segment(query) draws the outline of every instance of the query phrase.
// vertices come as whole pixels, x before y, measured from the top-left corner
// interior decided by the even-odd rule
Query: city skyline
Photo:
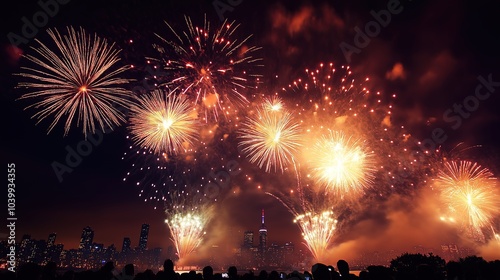
[[[125,237],[121,250],[113,244],[109,245],[96,242],[92,239],[95,233],[91,227],[87,226],[82,229],[79,248],[65,248],[63,243],[56,243],[57,233],[51,233],[46,240],[39,240],[29,235],[23,235],[21,242],[17,244],[20,262],[29,261],[43,265],[50,261],[55,262],[58,266],[65,267],[96,269],[103,265],[107,258],[119,266],[135,261],[142,269],[151,268],[157,270],[165,258],[173,259],[175,264],[177,260],[172,245],[167,248],[150,248],[144,249],[139,246],[132,248],[130,238]],[[254,245],[252,241],[254,231],[248,230],[243,233],[243,241],[239,250],[233,251],[235,259],[230,262],[224,262],[224,258],[212,256],[210,262],[215,265],[224,267],[235,264],[242,268],[257,266],[268,269],[276,268],[283,269],[292,269],[303,268],[312,256],[303,248],[297,248],[293,242],[277,243],[272,243],[264,247],[261,241]],[[419,245],[409,246],[407,252],[415,254],[436,254],[448,261],[466,257],[475,254],[471,248],[457,246],[456,243],[441,244],[438,248],[430,248]],[[353,268],[362,269],[369,265],[386,265],[399,254],[394,250],[365,252],[350,261]],[[197,261],[187,266],[191,268],[197,266],[201,269],[202,264]],[[148,228],[145,223],[141,227],[141,234],[144,228]],[[215,254],[219,246],[212,246]],[[186,265],[177,266],[179,270]],[[6,242],[1,242],[4,247]],[[0,247],[3,251],[6,248]]]
[[[69,238],[67,233],[63,234],[69,242],[65,241],[66,242],[61,241],[61,235],[54,231],[47,229],[48,235],[50,238],[54,233],[57,237],[58,244],[64,244],[66,249],[76,249],[83,248],[85,243],[87,246],[92,243],[100,243],[108,246],[113,245],[121,251],[126,239],[129,247],[129,249],[136,249],[140,248],[141,240],[141,233],[144,225],[150,226],[144,223],[140,225],[141,232],[134,238],[134,234],[126,234],[122,237],[117,237],[112,240],[122,240],[119,242],[105,242],[101,239],[99,239],[100,235],[99,231],[94,229],[92,226],[86,226],[80,229],[79,233]],[[263,209],[255,213],[254,217],[260,219],[253,219],[261,222],[253,223],[258,225],[259,231],[262,229]],[[34,235],[30,233],[25,233],[20,236],[18,242],[20,242],[23,236],[29,235],[33,240],[46,240],[43,236]],[[163,246],[151,245],[151,247],[161,247],[165,249],[173,245],[169,239]],[[271,242],[274,243],[279,242],[277,235],[272,236]],[[87,242],[84,242],[84,233],[88,231]],[[234,242],[234,248],[239,247],[241,244]],[[249,229],[243,230],[241,229],[237,232],[245,232]],[[279,228],[275,226],[276,231],[280,232]],[[286,223],[286,221],[281,221],[280,224]],[[266,230],[266,242],[267,240],[267,228]],[[148,240],[149,238],[149,227],[148,230]],[[301,242],[297,242],[296,244],[301,244]],[[274,228],[272,224],[270,228]],[[260,241],[260,233],[259,235],[259,243]],[[138,230],[133,230],[132,233]],[[168,235],[166,237],[165,239],[168,239]],[[146,243],[149,243],[147,239]],[[75,244],[73,245],[68,245],[69,244]]]

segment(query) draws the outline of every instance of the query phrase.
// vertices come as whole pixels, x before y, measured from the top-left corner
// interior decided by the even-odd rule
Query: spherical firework
[[[312,213],[310,212],[295,216],[294,223],[298,224],[303,236],[305,244],[317,262],[325,261],[326,253],[334,235],[337,222],[337,220],[333,218],[333,211],[325,211],[321,213]]]
[[[184,93],[191,97],[194,103],[201,106],[200,110],[205,112],[204,121],[217,120],[222,113],[226,117],[235,112],[238,108],[249,103],[244,93],[248,88],[256,87],[260,75],[256,73],[255,68],[259,66],[261,59],[254,56],[259,47],[247,46],[247,42],[251,36],[240,39],[234,36],[239,25],[234,22],[224,21],[220,27],[212,30],[206,18],[203,27],[194,26],[190,18],[185,16],[187,31],[180,32],[175,30],[170,24],[166,23],[174,38],[168,39],[163,36],[157,35],[165,45],[154,45],[162,57],[154,60],[161,62],[161,66],[173,75],[160,83],[172,87],[178,88]]]
[[[491,228],[491,221],[500,214],[500,207],[498,191],[496,189],[496,179],[488,169],[482,167],[476,163],[468,161],[452,161],[444,163],[444,167],[439,173],[436,182],[441,193],[441,197],[450,212],[450,216],[465,228],[469,234],[479,241],[484,241],[484,235],[481,230]]]
[[[335,131],[331,132],[327,135],[322,137],[311,147],[308,163],[311,169],[311,175],[319,186],[324,186],[325,188],[343,196],[348,195],[358,194],[372,183],[375,170],[371,153],[367,152],[361,141],[348,137],[341,132]]]
[[[242,125],[240,137],[241,141],[239,144],[251,163],[256,163],[260,169],[264,167],[267,173],[274,167],[275,172],[279,167],[283,172],[286,167],[293,159],[294,154],[300,146],[300,131],[299,124],[295,122],[291,113],[283,110],[278,111],[269,111],[264,108],[259,108],[254,115],[249,117]]]
[[[152,150],[159,155],[167,154],[168,155],[173,155],[189,149],[196,138],[197,128],[197,121],[189,101],[181,95],[176,95],[159,90],[155,90],[152,94],[139,97],[139,101],[137,105],[131,106],[130,129],[133,139],[137,145],[145,146]]]
[[[32,92],[22,95],[20,99],[39,99],[29,107],[40,109],[33,117],[38,119],[37,123],[49,117],[54,116],[47,132],[52,130],[59,121],[65,120],[64,135],[68,134],[71,126],[75,121],[77,126],[82,126],[83,132],[86,137],[88,133],[95,133],[96,126],[102,129],[118,126],[125,121],[124,115],[119,111],[119,107],[128,108],[130,104],[130,92],[120,86],[129,82],[130,80],[118,77],[127,69],[125,66],[117,67],[117,63],[120,59],[118,55],[120,51],[113,48],[114,44],[109,45],[107,41],[96,36],[89,36],[81,27],[78,32],[69,26],[67,35],[61,36],[57,30],[48,30],[48,33],[57,47],[55,52],[37,39],[34,40],[41,45],[37,48],[33,48],[37,55],[25,55],[28,60],[36,64],[36,68],[22,67],[25,72],[19,75],[31,81],[20,82],[18,86],[34,90]]]

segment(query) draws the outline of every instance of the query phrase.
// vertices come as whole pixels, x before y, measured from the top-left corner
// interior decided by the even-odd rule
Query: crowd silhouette
[[[257,274],[253,271],[247,271],[243,273],[239,273],[236,266],[231,266],[227,269],[227,273],[214,273],[212,266],[205,266],[201,272],[192,271],[179,273],[174,270],[174,262],[168,258],[163,265],[163,269],[155,273],[149,269],[138,273],[133,264],[127,264],[119,270],[111,261],[107,263],[97,271],[90,270],[78,272],[68,270],[61,275],[57,275],[57,267],[54,262],[50,262],[43,266],[32,263],[24,263],[16,272],[4,271],[0,274],[0,279],[13,280],[341,280],[348,279],[371,280],[478,280],[500,280],[500,260],[487,262],[480,257],[472,256],[455,261],[446,262],[438,256],[406,253],[392,260],[390,266],[373,265],[368,267],[357,275],[351,273],[348,262],[344,260],[338,260],[336,266],[317,263],[311,267],[311,271],[285,273],[274,270],[270,271],[262,270]]]

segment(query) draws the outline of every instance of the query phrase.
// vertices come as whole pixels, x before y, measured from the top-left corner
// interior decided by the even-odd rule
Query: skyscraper
[[[57,248],[55,244],[56,237],[56,233],[52,233],[48,235],[47,245],[44,254],[45,260],[44,258],[44,263],[48,263],[47,262],[56,260],[59,258],[56,258]]]
[[[140,236],[139,241],[139,249],[141,250],[145,250],[147,249],[147,245],[149,229],[149,225],[147,224],[142,224]]]
[[[47,243],[47,247],[51,247],[55,245],[56,235],[56,233],[53,233],[49,234]]]
[[[261,222],[262,222],[261,226],[259,230],[259,250],[263,257],[264,257],[266,251],[267,235],[267,229],[265,225],[264,216],[264,209],[262,209],[261,216]]]
[[[245,231],[244,233],[244,237],[243,246],[245,249],[249,249],[253,247],[254,232],[252,231]]]
[[[122,250],[122,252],[129,252],[131,249],[131,242],[130,238],[126,237],[125,237],[123,241]]]
[[[83,229],[80,242],[79,247],[80,250],[90,252],[93,240],[94,235],[94,231],[88,226]]]
[[[19,252],[19,256],[22,261],[27,261],[30,255],[33,248],[33,243],[31,239],[31,235],[29,235],[25,234],[24,236],[23,234],[22,240],[20,246]]]

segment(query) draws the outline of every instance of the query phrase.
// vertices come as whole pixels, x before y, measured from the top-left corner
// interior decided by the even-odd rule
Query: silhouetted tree
[[[424,278],[429,280],[436,279],[444,279],[444,273],[446,264],[445,260],[438,256],[433,255],[432,253],[428,254],[414,254],[406,253],[399,256],[392,260],[390,266],[391,270],[395,273],[396,279],[422,279],[422,277],[431,277],[429,278]]]
[[[483,276],[487,269],[488,264],[482,257],[472,256],[468,256],[465,258],[460,258],[459,263],[462,269],[464,279],[485,279]]]

